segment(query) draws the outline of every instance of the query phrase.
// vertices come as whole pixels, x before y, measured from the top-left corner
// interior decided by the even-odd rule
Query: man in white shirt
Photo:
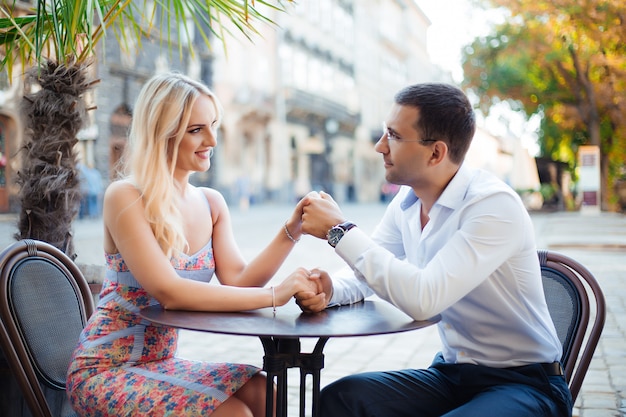
[[[474,112],[465,94],[457,88],[446,84],[429,83],[409,86],[398,93],[385,124],[383,135],[374,147],[383,157],[386,181],[403,186],[389,206],[371,238],[345,218],[339,207],[327,193],[310,193],[303,215],[303,232],[327,240],[350,267],[348,275],[330,277],[322,272],[319,283],[320,293],[314,298],[296,300],[304,311],[319,311],[329,306],[357,302],[374,293],[419,321],[441,314],[438,327],[443,347],[428,369],[365,373],[344,377],[322,390],[320,415],[325,417],[474,416],[571,416],[572,400],[559,362],[562,349],[545,302],[532,222],[518,195],[508,186],[487,172],[470,169],[462,164],[475,131]]]

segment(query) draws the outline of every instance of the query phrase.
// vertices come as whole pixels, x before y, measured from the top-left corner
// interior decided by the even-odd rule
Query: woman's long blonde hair
[[[218,100],[208,87],[182,74],[172,72],[154,76],[144,85],[137,99],[130,128],[128,153],[126,163],[126,170],[131,181],[141,193],[145,215],[162,250],[169,257],[186,250],[189,245],[184,235],[182,217],[176,205],[174,174],[179,146],[189,121],[192,107],[197,98],[203,94],[211,98],[216,108],[218,123],[221,119],[221,108]]]

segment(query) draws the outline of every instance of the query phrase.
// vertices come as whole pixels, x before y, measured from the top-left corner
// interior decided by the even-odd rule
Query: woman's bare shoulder
[[[111,194],[115,195],[124,194],[130,193],[135,195],[135,196],[140,194],[139,190],[130,180],[126,179],[120,179],[122,180],[117,180],[110,183],[106,189],[105,194]]]
[[[229,216],[228,206],[225,199],[221,193],[217,190],[211,188],[205,187],[199,187],[200,190],[206,198],[209,204],[212,219],[214,224],[221,218],[224,218],[224,216]]]
[[[130,202],[141,201],[141,191],[130,181],[125,179],[123,180],[117,180],[108,185],[104,195],[104,205],[120,205],[127,206]]]
[[[204,187],[198,187],[201,192],[202,192],[209,202],[211,208],[220,208],[226,206],[226,202],[224,197],[219,191],[212,188]]]

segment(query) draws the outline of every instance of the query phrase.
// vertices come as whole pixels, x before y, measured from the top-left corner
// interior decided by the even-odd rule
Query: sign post
[[[579,190],[582,197],[582,202],[581,211],[588,212],[599,212],[601,203],[600,186],[600,152],[598,146],[580,146],[578,150],[579,182]]]

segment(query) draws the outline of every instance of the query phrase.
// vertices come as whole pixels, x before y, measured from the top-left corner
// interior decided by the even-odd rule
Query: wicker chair
[[[604,295],[598,283],[590,271],[578,262],[564,255],[542,249],[538,254],[542,272],[544,291],[550,313],[553,320],[560,340],[563,346],[563,355],[561,361],[564,367],[565,375],[575,402],[579,393],[583,380],[588,369],[605,323],[606,310]]]
[[[80,333],[94,309],[93,301],[88,284],[79,269],[64,253],[47,243],[26,239],[10,245],[0,255],[0,345],[30,411],[34,417],[49,417],[71,413],[64,390],[67,370]]]

